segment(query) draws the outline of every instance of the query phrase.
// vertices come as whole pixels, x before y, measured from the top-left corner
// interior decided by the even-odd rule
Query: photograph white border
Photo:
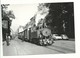
[[[67,58],[71,58],[69,57],[74,58],[79,58],[80,56],[79,57],[80,53],[80,34],[79,29],[80,31],[80,25],[79,27],[80,23],[80,4],[79,0],[1,0],[1,4],[26,4],[30,3],[28,4],[33,3],[47,3],[54,2],[52,3],[61,2],[74,2],[74,13],[75,27],[75,42],[76,52],[74,53],[68,54],[70,53],[66,54],[45,54],[41,55],[43,54],[39,55],[33,55],[19,56],[3,56],[2,42],[2,38],[1,40],[2,36],[1,33],[2,35],[2,28],[1,27],[2,27],[1,23],[1,19],[0,19],[0,49],[1,47],[0,52],[0,56],[3,58],[65,58],[63,57]],[[1,15],[0,13],[0,18],[1,18]],[[1,6],[0,9],[1,11]]]

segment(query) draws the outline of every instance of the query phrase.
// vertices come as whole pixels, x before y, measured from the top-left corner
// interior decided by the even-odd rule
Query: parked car
[[[65,39],[68,40],[69,39],[67,35],[63,34],[59,35],[57,34],[53,34],[52,37],[53,39],[57,39],[57,40],[61,39]]]
[[[62,39],[64,39],[68,40],[69,39],[67,35],[63,34],[61,35],[62,37]]]
[[[52,37],[54,39],[62,39],[62,36],[61,36],[57,34],[53,34]]]

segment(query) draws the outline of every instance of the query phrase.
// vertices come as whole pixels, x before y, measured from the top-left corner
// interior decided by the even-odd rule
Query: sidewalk
[[[6,42],[4,43],[3,48],[3,56],[13,55],[17,55],[17,51],[15,46],[13,45],[13,41],[10,41],[10,45],[8,46],[7,47]],[[15,42],[14,41],[14,43],[15,43]]]

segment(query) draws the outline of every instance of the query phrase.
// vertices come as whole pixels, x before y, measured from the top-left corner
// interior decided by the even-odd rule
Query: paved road
[[[67,41],[63,40],[55,41],[55,42],[52,46],[48,46],[44,47],[45,46],[40,46],[27,42],[23,42],[19,39],[16,37],[15,39],[10,41],[10,46],[6,46],[6,42],[3,46],[3,54],[4,56],[8,56],[21,55],[26,55],[39,54],[54,54],[67,53],[74,53],[75,51],[75,41]]]

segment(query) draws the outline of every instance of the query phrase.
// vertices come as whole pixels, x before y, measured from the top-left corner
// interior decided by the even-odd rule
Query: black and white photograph
[[[1,14],[2,20],[1,18],[2,22],[2,36],[3,56],[17,56],[34,55],[51,54],[64,54],[73,53],[77,52],[75,50],[75,25],[74,21],[75,23],[74,14],[74,2],[58,2],[54,3],[40,3],[24,4],[1,4]]]

